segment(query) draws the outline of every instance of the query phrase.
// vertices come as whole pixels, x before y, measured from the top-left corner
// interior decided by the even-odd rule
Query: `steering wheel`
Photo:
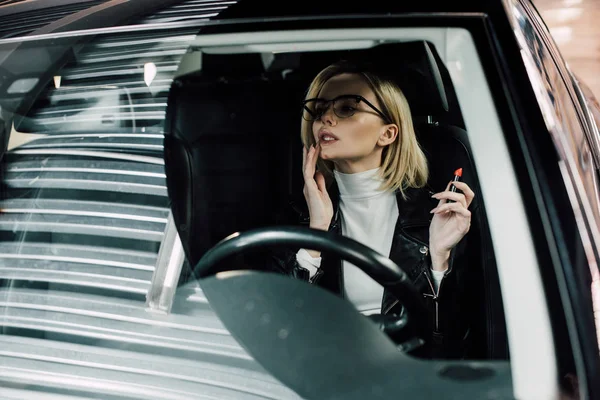
[[[393,261],[370,248],[348,237],[330,234],[324,231],[303,227],[284,227],[261,228],[233,234],[222,240],[204,254],[194,269],[194,276],[199,279],[206,278],[231,269],[221,261],[247,251],[276,246],[308,248],[331,253],[355,265],[393,294],[405,309],[400,315],[376,315],[370,317],[401,349],[408,352],[420,346],[431,331],[428,320],[428,314],[419,292],[414,286],[406,273]]]

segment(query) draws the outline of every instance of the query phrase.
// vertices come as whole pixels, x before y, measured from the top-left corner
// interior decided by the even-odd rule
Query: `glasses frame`
[[[357,103],[363,102],[376,112],[386,123],[392,123],[391,119],[389,118],[380,110],[374,105],[362,96],[358,95],[341,95],[329,100],[321,98],[315,98],[307,99],[302,102],[303,108],[310,115],[314,117],[310,119],[305,118],[305,112],[302,113],[304,119],[308,121],[315,121],[321,118],[329,108],[329,104],[335,104],[336,101],[340,99],[347,98],[355,99]],[[307,103],[312,102],[318,101],[319,100],[328,103],[327,106],[322,114],[317,116],[307,107]],[[349,118],[356,114],[356,109],[351,115],[347,116],[342,116],[338,115],[334,106],[333,108],[334,114],[339,118]]]

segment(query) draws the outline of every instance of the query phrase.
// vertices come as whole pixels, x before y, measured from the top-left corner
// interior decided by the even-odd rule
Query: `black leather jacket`
[[[417,289],[423,294],[423,299],[428,310],[432,329],[426,351],[420,353],[427,357],[456,359],[466,357],[469,351],[470,305],[473,300],[468,289],[468,273],[467,258],[464,257],[468,233],[452,251],[448,268],[436,294],[434,291],[429,252],[429,228],[432,216],[429,211],[438,205],[438,200],[431,198],[432,192],[429,187],[418,189],[410,188],[405,191],[406,201],[399,192],[397,196],[399,212],[389,257],[409,275]],[[314,283],[344,297],[344,288],[341,259],[323,252],[319,277]],[[296,278],[308,280],[309,272],[298,264],[294,253],[288,253],[286,257],[280,259],[280,267]],[[334,206],[334,217],[329,229],[332,233],[342,234],[338,204],[340,196],[334,181],[328,190]],[[391,293],[385,289],[382,302],[382,314],[398,314],[402,312],[402,306]],[[308,212],[297,209],[301,224],[309,224]]]

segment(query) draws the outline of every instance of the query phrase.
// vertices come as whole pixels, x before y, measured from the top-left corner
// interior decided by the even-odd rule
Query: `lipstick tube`
[[[462,175],[462,168],[459,168],[454,171],[453,183],[454,182],[461,181]],[[450,189],[448,189],[452,192],[457,192],[457,189],[455,185],[450,185]],[[453,200],[448,200],[447,203],[456,202]]]

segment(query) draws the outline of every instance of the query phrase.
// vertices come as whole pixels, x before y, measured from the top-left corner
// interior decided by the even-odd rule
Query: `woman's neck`
[[[358,160],[332,160],[335,166],[335,170],[345,174],[352,174],[359,173],[379,168],[381,166],[382,158],[382,154],[379,152],[375,152],[367,157],[362,158]]]
[[[334,170],[334,177],[337,183],[341,198],[366,198],[381,195],[384,191],[381,190],[381,186],[383,181],[379,174],[379,167],[376,168],[356,173],[349,174]]]

